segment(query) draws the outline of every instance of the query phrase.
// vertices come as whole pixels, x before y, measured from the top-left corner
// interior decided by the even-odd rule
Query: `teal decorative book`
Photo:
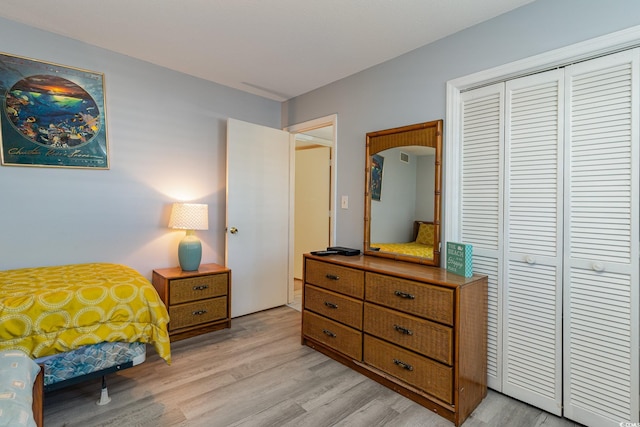
[[[447,248],[446,267],[447,271],[466,277],[470,277],[473,275],[472,254],[472,245],[453,242],[447,242]]]

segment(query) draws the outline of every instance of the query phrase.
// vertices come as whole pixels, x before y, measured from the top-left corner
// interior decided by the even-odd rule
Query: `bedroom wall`
[[[283,103],[283,125],[290,125],[330,114],[337,114],[339,122],[336,144],[337,162],[337,196],[348,195],[350,201],[349,210],[337,210],[337,245],[361,248],[363,240],[365,141],[365,133],[416,123],[445,118],[445,84],[449,80],[487,69],[640,24],[640,2],[633,0],[538,0],[525,6],[374,67]]]
[[[281,103],[212,83],[0,18],[0,51],[8,53],[104,73],[110,162],[110,170],[96,170],[0,166],[0,269],[99,261],[123,263],[134,267],[150,279],[152,268],[177,266],[177,246],[184,233],[166,228],[171,202],[183,199],[209,204],[209,230],[196,232],[203,244],[203,262],[224,263],[226,121],[228,117],[278,128],[281,122]]]

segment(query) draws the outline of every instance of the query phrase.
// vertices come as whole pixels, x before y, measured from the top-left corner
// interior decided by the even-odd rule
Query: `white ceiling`
[[[533,1],[529,0],[54,0],[0,0],[0,16],[178,71],[278,101],[283,101],[343,78]],[[2,42],[3,50],[10,54],[10,43]]]

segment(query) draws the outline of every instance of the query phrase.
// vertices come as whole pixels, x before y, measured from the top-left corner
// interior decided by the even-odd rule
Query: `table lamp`
[[[172,207],[168,228],[181,229],[187,230],[184,238],[180,241],[178,249],[178,255],[180,266],[183,271],[194,271],[198,270],[200,264],[202,253],[202,248],[200,240],[195,236],[195,230],[208,230],[208,204],[179,203],[174,203]]]

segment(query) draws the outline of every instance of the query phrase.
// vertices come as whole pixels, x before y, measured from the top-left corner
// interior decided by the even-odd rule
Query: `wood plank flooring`
[[[147,361],[140,365],[107,377],[111,402],[104,406],[95,405],[100,395],[100,379],[45,394],[45,427],[68,426],[86,427],[101,426],[190,426],[216,427],[239,426],[311,426],[419,426],[452,427],[452,423],[390,390],[311,349],[300,344],[300,312],[286,306],[233,319],[231,328],[172,343],[172,365],[167,365],[149,345]],[[568,420],[559,418],[490,390],[488,396],[465,423],[464,427],[500,427],[565,427],[578,425]]]

